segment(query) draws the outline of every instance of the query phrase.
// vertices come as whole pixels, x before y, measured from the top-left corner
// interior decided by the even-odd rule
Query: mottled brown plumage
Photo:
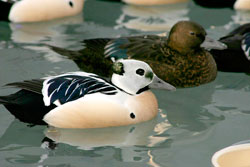
[[[196,86],[213,81],[216,78],[217,70],[216,64],[211,54],[202,48],[200,46],[205,39],[206,33],[204,29],[199,25],[190,21],[181,21],[174,25],[170,32],[169,38],[155,35],[136,36],[130,37],[124,37],[112,39],[89,39],[83,41],[85,48],[79,51],[66,51],[63,49],[51,47],[53,50],[74,60],[81,69],[88,72],[93,72],[103,76],[110,76],[111,72],[111,64],[110,57],[119,58],[129,58],[141,60],[147,62],[158,76],[176,87],[187,87]]]

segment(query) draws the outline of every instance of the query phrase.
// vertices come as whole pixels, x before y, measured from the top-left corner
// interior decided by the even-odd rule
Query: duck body
[[[250,4],[249,0],[194,0],[194,2],[198,5],[203,6],[201,7],[214,8],[231,8],[239,10],[250,10]]]
[[[162,79],[177,87],[187,87],[196,86],[213,81],[215,79],[217,72],[216,64],[211,54],[204,49],[200,47],[201,43],[205,40],[206,32],[201,26],[195,23],[187,21],[178,22],[171,31],[169,37],[154,35],[136,36],[115,38],[113,39],[109,38],[103,39],[88,39],[83,41],[84,49],[77,51],[70,51],[55,47],[50,47],[56,52],[66,56],[75,61],[81,69],[85,71],[98,70],[102,73],[107,70],[109,71],[111,62],[110,58],[120,59],[121,58],[135,59],[147,62],[152,68],[156,74],[158,76]],[[111,74],[108,71],[104,74]]]
[[[221,50],[214,49],[210,50],[210,52],[213,56],[217,64],[218,70],[228,72],[244,72],[249,73],[250,71],[250,63],[249,50],[248,50],[250,43],[250,25],[249,23],[241,26],[231,32],[227,35],[219,39],[219,41],[227,45],[227,49]]]
[[[72,72],[56,76],[48,77],[43,79],[19,82],[9,84],[9,86],[14,86],[22,89],[18,92],[8,96],[4,96],[0,97],[0,101],[15,117],[24,122],[36,125],[42,125],[47,124],[55,127],[64,128],[96,128],[128,125],[146,121],[151,119],[157,115],[158,111],[158,104],[156,98],[153,93],[149,90],[148,86],[153,78],[147,78],[143,80],[149,82],[145,84],[142,82],[137,80],[133,82],[140,82],[138,89],[137,86],[127,87],[132,80],[128,81],[118,78],[125,77],[114,73],[112,77],[114,84],[105,80],[94,74],[82,72]],[[174,87],[166,83],[169,89],[174,89]],[[127,78],[131,79],[131,72]],[[144,68],[146,63],[142,64]],[[146,65],[146,69],[150,66]],[[124,68],[131,68],[129,66]],[[153,71],[146,71],[150,73]]]
[[[64,17],[76,15],[82,11],[83,7],[84,0],[52,0],[54,1],[46,0],[6,0],[8,1],[1,0],[0,3],[0,8],[2,12],[0,19],[4,21],[19,22],[30,22],[45,21]]]

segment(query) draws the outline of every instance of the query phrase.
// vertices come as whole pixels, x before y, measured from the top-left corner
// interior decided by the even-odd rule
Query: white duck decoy
[[[149,65],[144,62],[130,59],[131,60],[119,60],[113,64],[113,74],[110,82],[92,73],[80,72],[73,72],[41,79],[8,84],[22,89],[16,93],[8,96],[1,96],[0,101],[15,117],[24,122],[32,124],[46,124],[60,128],[96,128],[127,125],[147,121],[156,116],[158,112],[158,103],[153,93],[149,89],[150,85],[156,87],[169,90],[176,90],[173,86],[158,78],[153,72]]]
[[[44,21],[75,15],[81,12],[83,8],[84,0],[0,0],[0,7],[1,13],[0,20],[15,22],[31,22]]]

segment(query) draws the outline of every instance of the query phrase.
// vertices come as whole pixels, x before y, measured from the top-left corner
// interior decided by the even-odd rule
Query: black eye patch
[[[144,70],[139,68],[139,69],[136,70],[136,74],[143,76],[145,72]]]

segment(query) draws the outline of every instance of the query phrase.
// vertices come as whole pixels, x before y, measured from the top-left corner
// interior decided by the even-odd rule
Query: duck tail
[[[46,114],[55,107],[54,105],[50,106],[45,106],[43,100],[43,96],[40,94],[25,90],[21,90],[13,94],[7,95],[9,96],[0,96],[0,104],[3,104],[8,111],[18,119],[23,122],[36,125],[46,125],[46,124],[43,120],[44,115]]]
[[[70,50],[54,46],[50,45],[45,45],[48,47],[53,51],[61,55],[66,57],[67,58],[74,60],[79,58],[81,55],[82,54],[78,51]]]
[[[9,104],[10,102],[8,100],[7,96],[0,96],[0,104],[4,104],[3,105],[5,104]]]

